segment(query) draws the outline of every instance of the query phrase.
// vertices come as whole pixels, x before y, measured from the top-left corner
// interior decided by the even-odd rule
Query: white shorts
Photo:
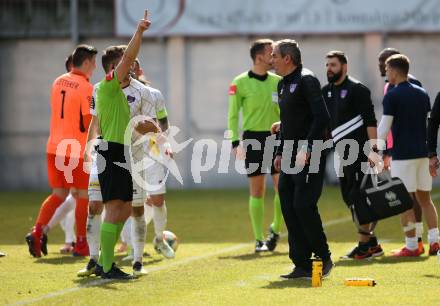
[[[102,202],[102,197],[100,185],[98,175],[98,171],[96,159],[96,153],[92,151],[92,163],[90,171],[88,190],[88,193],[89,201],[97,201]]]
[[[165,166],[160,163],[156,161],[152,161],[154,162],[149,164],[145,171],[146,181],[146,191],[148,195],[160,195],[166,193],[166,181],[168,172],[166,171]]]
[[[420,159],[398,160],[391,160],[391,173],[392,177],[396,177],[400,178],[409,192],[416,192],[416,190],[425,191],[431,191],[432,187],[432,178],[429,171],[429,158],[418,158]]]
[[[140,171],[139,173],[135,173],[133,167],[132,168],[133,190],[133,194],[132,207],[143,207],[144,204],[147,198],[147,194],[145,188],[142,187],[145,185],[145,171]],[[134,163],[138,166],[142,165],[138,163],[143,163],[143,159],[145,155],[142,144],[137,146],[131,146],[131,153]],[[141,169],[144,169],[143,165]]]
[[[98,175],[98,171],[96,159],[96,154],[92,154],[92,163],[91,170],[89,178],[89,182],[88,191],[89,201],[98,201],[102,202],[102,197],[100,185]],[[133,194],[132,207],[139,207],[143,206],[146,200],[147,196],[146,190],[137,184],[136,180],[133,180]]]

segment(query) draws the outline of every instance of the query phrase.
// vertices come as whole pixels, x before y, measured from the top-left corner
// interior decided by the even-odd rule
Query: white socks
[[[146,236],[146,228],[147,230],[146,223],[143,215],[139,217],[131,217],[132,221],[131,228],[131,244],[133,248],[133,250],[134,262],[138,262],[142,263],[142,259],[144,248]]]
[[[47,225],[49,229],[53,229],[56,225],[62,222],[65,224],[60,225],[64,228],[63,226],[68,227],[70,220],[67,221],[67,220],[63,222],[63,220],[68,217],[69,212],[74,211],[76,206],[76,201],[74,197],[70,194],[69,194],[65,200],[56,210],[54,214],[51,219]],[[74,222],[74,213],[73,215],[73,224]]]
[[[156,237],[162,238],[163,234],[163,232],[166,228],[167,220],[167,211],[165,201],[161,207],[153,206],[153,218],[155,233]]]
[[[416,237],[418,238],[422,238],[423,236],[424,229],[423,224],[423,222],[417,222],[415,223],[416,231]]]
[[[437,228],[431,228],[433,229],[429,229],[427,234],[428,242],[429,244],[438,243],[439,241],[439,229]],[[415,222],[416,228],[416,237],[418,238],[422,238],[424,229],[423,227],[423,223],[421,222],[417,222],[416,224]]]
[[[130,216],[126,221],[124,225],[120,235],[121,241],[127,244],[128,245],[132,245],[131,232],[132,223],[132,219]]]
[[[153,207],[147,204],[144,204],[144,217],[145,215],[146,225],[147,225],[152,221],[153,217]]]
[[[418,249],[418,244],[417,240],[418,240],[417,236],[413,237],[405,237],[406,248],[412,251]]]
[[[100,243],[100,230],[101,222],[102,220],[101,215],[90,215],[89,213],[87,220],[87,232],[86,234],[87,240],[89,247],[90,257],[97,261],[99,257]]]
[[[76,241],[75,228],[74,229],[75,223],[75,210],[73,209],[66,215],[64,219],[61,220],[60,225],[65,233],[65,243],[72,243]]]
[[[438,228],[434,228],[429,230],[428,231],[428,241],[430,245],[434,243],[438,243],[439,241],[439,230]]]

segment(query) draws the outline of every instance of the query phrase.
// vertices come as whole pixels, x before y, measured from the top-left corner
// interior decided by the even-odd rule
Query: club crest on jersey
[[[136,100],[134,96],[128,95],[127,98],[128,103],[132,103]]]
[[[331,98],[332,97],[332,93],[333,92],[329,91],[327,93],[328,98]]]
[[[290,93],[293,93],[295,90],[297,86],[297,84],[290,84],[290,88],[289,89]]]
[[[340,96],[343,100],[347,95],[348,91],[344,89],[345,90],[341,90]]]

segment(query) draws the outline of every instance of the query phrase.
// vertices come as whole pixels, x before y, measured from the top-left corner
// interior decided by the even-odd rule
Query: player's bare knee
[[[264,176],[256,176],[250,178],[250,195],[253,197],[262,198],[265,192],[265,181]]]
[[[252,197],[260,198],[264,196],[264,193],[265,189],[263,188],[255,188],[253,189],[252,189],[250,193]]]
[[[77,198],[86,199],[88,199],[88,190],[84,189],[78,189],[77,192]]]
[[[103,203],[100,201],[89,201],[89,214],[94,215],[101,215],[103,210]]]
[[[144,215],[144,209],[143,204],[142,206],[136,207],[133,206],[132,208],[131,215],[134,217],[140,217]]]
[[[425,208],[431,205],[432,205],[432,203],[429,191],[425,191],[417,190],[416,195],[416,197],[417,201],[420,206],[420,207]]]
[[[158,195],[152,195],[148,198],[147,203],[148,205],[153,206],[159,207],[163,206],[164,202],[164,195],[162,194]]]
[[[76,199],[79,197],[79,193],[77,189],[75,188],[71,188],[70,190],[70,194]]]
[[[131,202],[125,202],[122,211],[121,209],[121,214],[119,214],[119,222],[125,222],[130,216],[132,212],[132,207]]]
[[[272,176],[273,184],[275,192],[278,192],[278,186],[279,178],[279,174],[275,174]]]
[[[69,192],[69,190],[67,189],[59,188],[55,188],[57,189],[53,189],[53,194],[54,194],[59,197],[63,199],[64,199],[68,196]]]

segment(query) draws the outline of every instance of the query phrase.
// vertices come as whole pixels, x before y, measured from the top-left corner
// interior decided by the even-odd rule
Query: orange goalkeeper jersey
[[[47,144],[47,153],[52,154],[56,154],[58,145],[64,140],[77,140],[80,146],[79,151],[68,145],[64,149],[60,147],[58,155],[65,156],[70,156],[72,151],[73,157],[82,158],[86,143],[88,128],[91,119],[90,110],[90,103],[92,99],[93,87],[86,76],[78,71],[73,71],[62,75],[55,80],[52,86],[51,97],[51,111],[50,134]],[[81,155],[77,156],[78,152]]]

